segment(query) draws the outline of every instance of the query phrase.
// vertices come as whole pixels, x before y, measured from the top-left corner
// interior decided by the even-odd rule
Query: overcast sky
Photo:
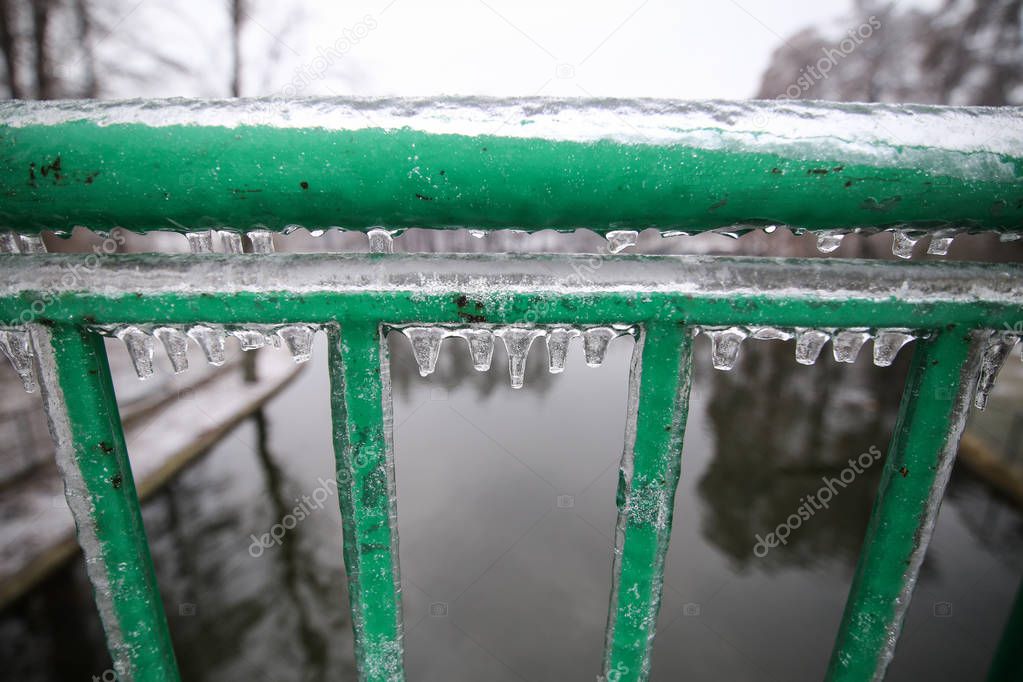
[[[808,26],[831,25],[837,35],[867,19],[850,19],[852,0],[448,0],[426,3],[413,0],[359,0],[284,3],[268,0],[250,0],[243,45],[246,67],[243,94],[337,95],[435,95],[439,94],[661,97],[692,99],[752,97],[772,52],[786,38]],[[144,83],[110,82],[111,95],[226,95],[230,60],[226,36],[228,3],[203,0],[142,0],[127,16],[110,18],[119,36],[143,37],[164,53],[190,55],[201,77],[167,75]],[[938,4],[941,0],[900,0],[900,6]]]

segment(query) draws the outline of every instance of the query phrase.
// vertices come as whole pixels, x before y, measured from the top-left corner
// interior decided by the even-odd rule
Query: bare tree
[[[242,69],[241,48],[241,36],[244,19],[244,13],[243,0],[230,0],[231,20],[232,64],[231,97],[241,97],[241,73]]]

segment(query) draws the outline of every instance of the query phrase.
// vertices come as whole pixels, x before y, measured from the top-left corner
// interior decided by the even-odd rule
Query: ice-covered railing
[[[388,251],[391,237],[408,228],[468,228],[480,236],[491,230],[589,229],[609,237],[612,252],[634,243],[637,231],[653,227],[666,236],[716,231],[735,236],[753,229],[815,231],[821,251],[832,252],[849,232],[894,231],[893,252],[908,258],[916,241],[929,236],[928,253],[943,255],[959,232],[993,230],[1011,241],[1023,230],[1023,109],[769,101],[693,103],[651,100],[455,99],[349,99],[201,101],[19,102],[0,104],[0,190],[4,197],[0,226],[29,236],[23,244],[9,235],[0,244],[8,250],[32,250],[42,229],[64,234],[79,225],[104,233],[116,226],[136,231],[169,230],[187,233],[195,251],[241,252],[243,232],[253,253],[271,250],[270,234],[305,227],[315,235],[331,227],[368,232],[374,250]]]
[[[504,346],[512,387],[523,387],[529,354],[546,351],[549,372],[560,373],[573,346],[595,367],[618,336],[634,339],[627,418],[617,497],[618,515],[602,677],[626,682],[648,680],[696,344],[706,339],[712,366],[725,371],[740,361],[744,342],[791,343],[797,363],[813,364],[829,346],[835,362],[852,363],[870,346],[874,364],[887,367],[911,344],[913,355],[899,418],[826,680],[881,680],[892,657],[971,403],[983,407],[999,369],[1019,341],[1023,309],[1023,267],[1012,264],[626,255],[641,229],[655,228],[667,237],[715,230],[735,237],[750,229],[815,231],[820,249],[832,252],[846,233],[892,230],[895,254],[906,257],[923,237],[930,253],[943,253],[960,231],[994,231],[1009,241],[1021,235],[1023,128],[1021,110],[768,102],[718,103],[454,99],[442,100],[0,103],[0,346],[29,390],[42,389],[64,483],[119,680],[174,681],[180,679],[151,564],[105,354],[104,335],[124,342],[140,378],[152,376],[162,351],[174,372],[185,371],[192,343],[216,366],[230,350],[283,346],[297,363],[309,360],[316,334],[326,333],[335,458],[356,656],[361,681],[396,682],[405,679],[387,334],[404,335],[423,376],[433,372],[444,348],[468,353],[476,370],[489,371],[496,347]],[[494,230],[591,229],[608,238],[601,255],[421,255],[392,253],[394,237],[409,228],[467,228],[478,237]],[[78,225],[94,230],[171,230],[187,235],[192,254],[45,254],[41,231],[65,235]],[[372,254],[273,254],[273,235],[300,225],[317,234],[332,227],[366,232]]]

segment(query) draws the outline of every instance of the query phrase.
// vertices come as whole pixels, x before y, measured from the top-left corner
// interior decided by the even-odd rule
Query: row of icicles
[[[892,253],[903,259],[911,259],[915,245],[925,237],[931,235],[926,252],[931,255],[946,256],[954,238],[961,230],[951,228],[929,232],[912,229],[887,229],[893,233]],[[219,251],[226,253],[244,253],[243,243],[240,232],[224,230],[206,230],[184,233],[192,253],[208,253]],[[0,233],[0,253],[42,253],[47,251],[39,235],[21,235],[11,232]],[[825,230],[816,232],[816,246],[821,253],[830,253],[838,249],[847,234],[870,233],[872,229],[854,229],[850,230]],[[374,228],[366,232],[370,253],[393,253],[393,239],[403,231]],[[638,242],[639,232],[634,230],[616,230],[605,233],[609,253],[620,253]],[[252,230],[245,233],[251,244],[251,253],[270,253],[274,251],[273,232],[266,230]],[[712,231],[726,236],[737,238],[750,229],[723,228]],[[674,230],[663,230],[661,237],[690,236],[697,233]],[[1019,232],[1005,232],[1000,235],[1001,241],[1013,241],[1023,237]],[[473,229],[468,231],[475,238],[484,238],[488,232]],[[774,233],[778,226],[768,226],[762,229],[767,233]],[[312,230],[311,236],[321,236],[325,230]],[[804,230],[792,230],[797,234],[802,234]],[[284,230],[285,235],[294,230]]]
[[[561,326],[539,327],[455,327],[434,325],[393,327],[408,339],[422,377],[434,372],[445,339],[455,337],[465,341],[475,370],[488,371],[491,365],[496,337],[502,341],[507,355],[512,389],[523,387],[527,358],[534,341],[545,339],[549,373],[563,373],[570,342],[580,336],[586,364],[592,368],[602,365],[610,342],[620,336],[636,336],[636,326],[617,325],[580,328]],[[282,342],[297,364],[310,360],[317,326],[307,324],[261,325],[230,329],[214,325],[199,324],[190,326],[146,326],[130,325],[100,330],[123,341],[139,379],[146,379],[154,373],[154,358],[157,341],[162,345],[176,374],[188,369],[188,341],[196,342],[211,365],[224,365],[227,336],[236,337],[243,352],[269,346],[281,347]],[[694,334],[703,333],[710,339],[712,367],[722,371],[734,368],[743,342],[749,338],[757,340],[796,340],[795,359],[800,364],[813,365],[829,340],[835,361],[853,364],[867,341],[873,339],[873,359],[875,366],[890,366],[901,349],[917,337],[910,329],[825,328],[782,328],[762,326],[703,327],[693,327]],[[999,371],[1021,337],[1013,331],[991,331],[983,352],[975,399],[976,407],[984,409]],[[33,347],[29,332],[22,329],[0,330],[0,349],[8,358],[28,392],[36,391]]]

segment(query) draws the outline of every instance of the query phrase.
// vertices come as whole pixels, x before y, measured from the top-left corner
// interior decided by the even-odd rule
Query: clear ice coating
[[[546,334],[544,330],[532,328],[505,327],[495,331],[495,335],[503,340],[508,356],[511,387],[515,389],[522,388],[529,349],[535,339]]]
[[[715,369],[726,370],[732,369],[738,357],[742,342],[747,338],[748,334],[744,329],[735,326],[724,329],[703,329],[710,338],[712,346],[712,364]]]
[[[276,334],[283,341],[290,353],[295,363],[303,363],[311,359],[312,347],[316,329],[308,325],[298,324],[284,326],[277,329]]]
[[[239,329],[230,331],[230,334],[239,340],[240,347],[244,351],[256,350],[265,346],[267,341],[265,332],[259,329]]]
[[[999,371],[1019,339],[1019,334],[1004,332],[994,332],[990,338],[982,356],[981,365],[974,402],[975,406],[981,410],[985,409]]]
[[[892,245],[892,253],[900,258],[907,259],[911,258],[915,244],[920,240],[920,235],[904,230],[895,230]]]
[[[478,239],[482,239],[486,236],[486,232],[482,230],[474,229],[467,230],[471,237]]]
[[[393,253],[393,239],[391,231],[380,228],[375,228],[367,231],[370,252],[375,253]]]
[[[854,363],[862,348],[866,341],[870,339],[870,334],[864,329],[852,329],[839,331],[832,337],[832,347],[833,355],[836,361],[846,363]]]
[[[595,327],[583,331],[584,353],[586,365],[590,367],[598,367],[603,363],[609,343],[613,339],[620,335],[618,331],[610,327]]]
[[[811,365],[815,363],[823,347],[831,336],[826,332],[813,329],[796,329],[796,341],[795,358],[798,363],[806,365]]]
[[[44,243],[40,235],[20,235],[21,248],[21,252],[26,254],[43,253],[47,251]]]
[[[794,338],[792,333],[778,328],[767,326],[761,327],[748,327],[747,330],[751,338],[759,340],[781,340],[786,341]]]
[[[823,253],[830,253],[839,248],[846,233],[839,231],[823,231],[817,233],[817,249]]]
[[[274,253],[274,246],[271,232],[267,230],[253,230],[246,233],[252,247],[252,253],[261,254]]]
[[[550,330],[546,338],[546,343],[548,352],[549,366],[549,372],[553,374],[564,372],[567,353],[571,339],[580,336],[580,330],[569,328],[555,328]]]
[[[175,374],[181,373],[188,369],[187,351],[188,347],[188,338],[185,333],[174,327],[164,326],[153,329],[153,335],[162,342]]]
[[[605,235],[610,253],[618,253],[629,247],[634,246],[638,240],[639,232],[632,230],[616,230],[607,232]]]
[[[21,252],[19,237],[14,231],[6,231],[4,232],[0,232],[0,253],[19,253]]]
[[[34,357],[29,332],[17,330],[0,330],[0,349],[6,356],[21,379],[24,390],[30,393],[37,391],[37,384],[34,369]]]
[[[153,361],[155,346],[155,342],[152,336],[136,326],[126,326],[116,331],[115,336],[123,342],[128,352],[137,375],[139,379],[146,379],[153,375]]]
[[[489,329],[466,328],[456,331],[453,335],[464,339],[467,343],[471,359],[475,370],[480,371],[488,371],[491,365],[494,347],[493,334]]]
[[[192,253],[208,253],[213,251],[213,234],[211,230],[197,232],[190,232],[184,233],[188,242]]]
[[[225,253],[242,253],[243,251],[241,235],[235,232],[225,230],[220,231],[221,241]]]
[[[945,256],[948,252],[953,242],[955,234],[955,230],[940,230],[933,233],[927,250],[927,254]]]
[[[410,342],[414,356],[419,368],[420,375],[424,377],[432,373],[435,369],[439,356],[443,340],[447,334],[446,329],[439,327],[406,327],[400,330]]]
[[[224,365],[225,359],[225,345],[226,335],[223,330],[203,325],[197,325],[188,330],[188,336],[194,340],[203,351],[210,365],[219,366]]]
[[[914,340],[914,336],[907,330],[884,329],[878,330],[873,343],[873,362],[880,367],[886,367],[891,365],[902,347]]]

